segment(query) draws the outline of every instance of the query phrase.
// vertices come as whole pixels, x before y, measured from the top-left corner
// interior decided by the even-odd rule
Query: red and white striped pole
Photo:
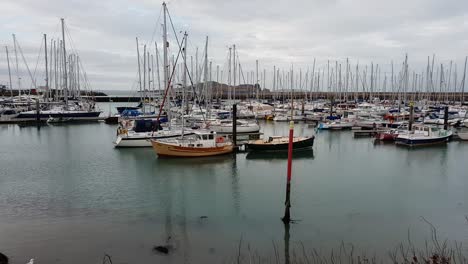
[[[291,222],[290,213],[290,209],[291,205],[290,200],[291,182],[292,174],[292,160],[293,148],[294,126],[294,121],[290,121],[289,139],[288,150],[288,154],[287,175],[286,195],[285,208],[285,212],[283,217],[282,220],[284,224],[288,224]]]

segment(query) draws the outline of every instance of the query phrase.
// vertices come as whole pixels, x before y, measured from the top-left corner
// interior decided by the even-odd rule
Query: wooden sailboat
[[[210,131],[204,132],[198,131],[193,135],[172,139],[151,140],[152,147],[158,156],[169,157],[200,157],[213,156],[231,153],[233,150],[233,146],[232,142],[228,141],[223,137],[216,135],[216,132]]]

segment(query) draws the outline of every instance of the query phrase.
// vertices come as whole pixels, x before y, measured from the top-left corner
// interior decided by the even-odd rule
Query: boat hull
[[[256,124],[255,125],[249,126],[237,126],[236,128],[236,132],[239,133],[256,133],[260,131],[260,127]],[[233,133],[233,131],[232,126],[212,126],[209,128],[218,133]]]
[[[444,137],[432,138],[423,139],[405,138],[397,137],[395,141],[396,144],[406,146],[414,147],[419,146],[423,146],[448,143],[450,136],[449,136]]]
[[[87,120],[94,119],[98,118],[101,113],[102,112],[96,111],[89,112],[83,111],[75,111],[71,112],[40,112],[39,115],[39,119],[44,120],[48,120],[50,117],[59,119],[58,118],[74,120]],[[30,121],[37,120],[37,113],[24,112],[19,114],[14,118],[11,120],[20,121]]]
[[[289,143],[287,142],[285,143],[271,144],[251,143],[247,143],[246,146],[248,150],[253,151],[287,151],[288,149]],[[293,150],[309,148],[311,148],[313,145],[315,137],[313,135],[312,137],[304,139],[304,140],[293,142]]]
[[[464,133],[459,133],[457,134],[460,139],[465,141],[468,140],[468,132],[462,132]]]
[[[115,147],[118,148],[131,148],[146,147],[150,147],[152,146],[151,141],[153,139],[157,139],[174,138],[179,137],[183,134],[177,134],[162,136],[155,136],[154,134],[150,133],[144,133],[144,135],[140,136],[131,136],[119,135],[114,143]],[[194,133],[183,133],[186,135],[191,135]]]
[[[234,150],[232,145],[225,145],[217,147],[191,147],[179,146],[171,144],[166,144],[155,140],[151,140],[152,147],[159,157],[203,157],[221,155],[230,153]]]

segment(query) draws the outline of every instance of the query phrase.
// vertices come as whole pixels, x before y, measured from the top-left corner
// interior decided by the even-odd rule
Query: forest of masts
[[[463,101],[466,75],[467,57],[460,68],[452,61],[445,63],[437,63],[435,55],[427,58],[427,65],[421,70],[410,69],[407,54],[401,63],[390,62],[384,70],[379,64],[370,63],[366,65],[354,64],[348,59],[341,61],[329,61],[319,66],[315,59],[307,69],[291,67],[284,69],[274,66],[270,69],[260,68],[258,59],[252,70],[246,71],[240,61],[239,54],[236,50],[236,45],[230,46],[223,66],[217,65],[213,70],[213,63],[208,57],[208,36],[203,54],[199,55],[199,49],[195,48],[195,56],[187,56],[187,62],[176,63],[176,55],[173,55],[168,67],[169,71],[174,70],[171,88],[169,95],[175,98],[184,88],[184,73],[189,76],[196,90],[189,84],[186,89],[187,93],[195,92],[199,101],[206,98],[236,100],[248,98],[286,100],[293,96],[312,101],[325,96],[332,97],[338,101],[355,100],[359,99],[370,100],[378,97],[385,100],[400,100],[404,101],[429,99],[441,102],[458,101]],[[162,67],[157,43],[152,44],[151,48],[144,44],[141,55],[137,37],[138,68],[140,76],[139,89],[144,97],[159,93],[164,90],[164,84],[160,72]],[[227,92],[220,89],[212,89],[214,82],[227,84]],[[236,92],[241,85],[249,85],[251,89],[247,93],[244,89]]]
[[[197,100],[214,99],[220,98],[231,100],[251,98],[262,99],[287,100],[292,96],[312,100],[327,97],[339,101],[363,99],[371,100],[377,97],[386,100],[419,100],[428,99],[443,102],[464,102],[467,58],[461,68],[452,61],[445,63],[437,63],[435,55],[427,58],[427,65],[418,70],[409,68],[408,56],[400,63],[392,62],[384,68],[377,64],[372,63],[364,65],[353,63],[348,59],[340,61],[334,60],[319,65],[314,58],[310,67],[298,69],[292,65],[285,70],[275,66],[260,69],[259,60],[256,61],[252,70],[244,70],[235,44],[229,48],[223,66],[217,65],[213,70],[213,63],[208,57],[208,36],[202,55],[196,47],[194,55],[186,56],[186,48],[179,47],[180,56],[172,54],[171,60],[162,60],[157,42],[140,47],[137,37],[138,79],[138,87],[141,98],[156,98],[170,84],[169,97],[176,98],[184,89],[189,95],[195,93]],[[66,27],[62,25],[62,39],[52,39],[48,41],[45,33],[40,49],[35,68],[31,72],[18,41],[13,33],[13,56],[6,46],[10,89],[38,88],[36,73],[40,70],[44,68],[44,83],[46,99],[60,100],[58,98],[79,97],[81,91],[90,91],[90,85],[79,56],[75,53],[67,53],[64,42]],[[220,89],[213,89],[215,82],[227,84],[227,92]],[[26,86],[22,81],[21,72],[26,72],[30,80]],[[11,82],[13,70],[16,76],[16,83]],[[251,89],[239,89],[245,84]],[[19,70],[22,64],[25,70]],[[186,43],[187,35],[183,35]],[[164,67],[168,71],[164,74]],[[20,64],[20,54],[22,59]]]
[[[65,26],[63,18],[61,19],[62,27],[62,39],[52,39],[48,40],[46,34],[43,35],[39,52],[34,68],[30,67],[15,34],[12,34],[13,41],[13,45],[12,49],[5,45],[5,50],[8,68],[9,79],[8,86],[12,96],[14,90],[18,91],[19,95],[24,94],[30,95],[32,89],[43,88],[46,101],[58,101],[62,98],[78,98],[83,93],[91,91],[90,83],[87,76],[80,58],[76,52],[67,53],[65,36],[68,36],[69,45],[72,46],[73,42]],[[44,83],[38,83],[38,79],[39,71],[43,71],[43,79]],[[26,83],[23,79],[22,74],[28,75]]]

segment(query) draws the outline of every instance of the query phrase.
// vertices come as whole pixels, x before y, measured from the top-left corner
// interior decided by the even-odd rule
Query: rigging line
[[[154,28],[151,38],[151,41],[148,43],[144,43],[147,44],[149,46],[154,42],[157,29],[158,29],[158,25],[161,17],[162,9],[162,7],[159,12],[158,18],[157,18],[155,27]]]
[[[32,84],[34,84],[34,88],[37,88],[35,79],[34,79],[33,75],[32,75],[26,60],[23,53],[22,49],[18,41],[16,39],[16,44],[20,52],[24,63],[28,71],[30,77],[32,81]],[[42,44],[41,45],[42,47]]]
[[[163,100],[160,106],[159,112],[157,117],[157,121],[159,122],[161,113],[165,103],[167,95],[168,95],[169,88],[170,88],[173,76],[174,76],[176,64],[178,60],[182,50],[180,48],[179,51],[175,60],[175,61],[171,75],[168,81],[168,82],[167,86],[165,90],[165,94],[163,98]],[[185,37],[185,35],[183,39],[184,41]]]
[[[41,41],[40,49],[36,60],[36,64],[34,69],[33,76],[36,77],[36,72],[38,68],[39,63],[41,56],[43,48],[43,42]]]
[[[70,47],[72,51],[75,55],[79,55],[79,52],[71,35],[71,33],[68,27],[67,23],[64,23],[66,35],[68,38]],[[85,83],[85,93],[89,91],[90,92],[94,90],[91,85],[87,76],[86,69],[81,59],[79,60],[79,64],[81,67],[82,72]]]
[[[198,96],[196,92],[196,90],[193,83],[192,77],[188,69],[186,62],[187,61],[182,52],[182,56],[184,60],[185,70],[187,71],[188,75],[191,85],[194,94],[194,98],[195,98],[199,101],[200,98]],[[179,46],[179,51],[177,57],[178,57],[181,52],[182,48],[183,49],[177,37],[177,33],[176,32],[172,21],[171,16],[168,10],[167,11],[167,12],[171,26],[173,30],[175,38],[177,42],[178,48]],[[206,118],[204,114],[203,113],[201,106],[198,104],[200,111],[201,111],[204,122],[206,123]],[[185,41],[188,39],[186,38],[188,37],[184,36]],[[175,71],[175,67],[176,63],[174,63],[174,69]],[[167,45],[165,42],[164,45]]]

